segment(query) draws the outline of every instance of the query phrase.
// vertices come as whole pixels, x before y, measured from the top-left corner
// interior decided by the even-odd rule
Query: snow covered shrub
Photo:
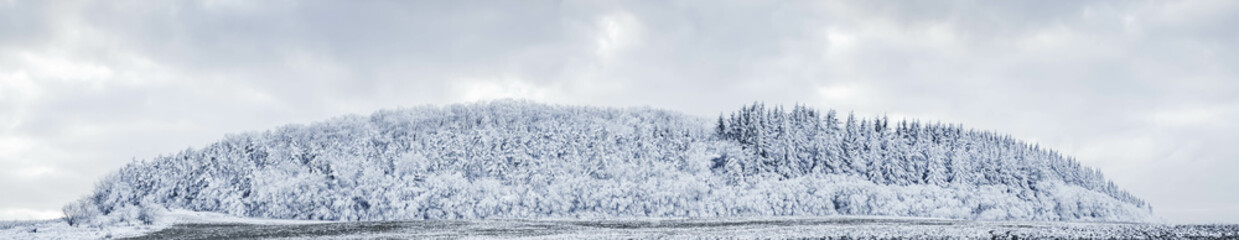
[[[69,225],[73,226],[86,225],[90,225],[92,220],[102,214],[98,210],[96,204],[90,201],[90,199],[81,199],[63,207],[62,211],[64,215],[63,218]]]
[[[152,224],[160,221],[164,214],[168,211],[161,206],[161,205],[149,200],[144,200],[137,206],[138,212],[136,218],[140,223],[145,224]]]

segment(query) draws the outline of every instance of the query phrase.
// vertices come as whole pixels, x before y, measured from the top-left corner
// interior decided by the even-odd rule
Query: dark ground
[[[926,219],[840,218],[774,218],[768,219],[678,220],[671,219],[582,221],[576,220],[491,220],[457,221],[390,221],[271,225],[239,224],[182,224],[132,239],[496,239],[780,239],[1239,239],[1239,225],[1174,225],[1115,223],[1004,222],[985,222]]]

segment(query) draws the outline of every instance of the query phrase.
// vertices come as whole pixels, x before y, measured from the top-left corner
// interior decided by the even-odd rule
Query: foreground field
[[[12,222],[0,222],[0,239],[1239,239],[1239,225],[1175,225],[1119,223],[970,221],[937,219],[877,217],[805,217],[706,219],[682,219],[574,220],[531,220],[409,221],[341,222],[301,221],[243,218],[211,213],[175,211],[166,215],[155,225],[101,227],[72,227],[59,220]]]
[[[711,220],[662,219],[658,220],[617,220],[595,221],[557,220],[413,221],[355,222],[293,224],[201,223],[175,225],[165,229],[129,239],[487,239],[491,238],[512,239],[1028,239],[1032,238],[1083,239],[1239,239],[1239,225],[1168,225],[1109,223],[986,222],[930,219],[878,218],[848,218],[778,218]]]

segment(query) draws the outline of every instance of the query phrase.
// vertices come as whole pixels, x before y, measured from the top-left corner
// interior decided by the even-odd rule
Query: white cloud
[[[36,209],[14,208],[5,208],[0,210],[0,220],[14,220],[37,219],[54,219],[62,216],[61,212],[56,210]]]
[[[6,136],[0,136],[0,159],[10,159],[15,157],[31,149],[33,145],[29,139],[16,137]]]
[[[833,85],[835,86],[820,87],[818,93],[823,97],[829,100],[835,101],[844,100],[851,100],[857,96],[858,88],[848,85]]]
[[[8,131],[18,126],[22,121],[23,113],[27,107],[28,103],[36,99],[40,93],[40,89],[23,70],[9,73],[0,72],[0,133]]]
[[[637,43],[641,39],[640,30],[640,24],[632,15],[622,11],[619,11],[601,16],[597,19],[597,31],[595,39],[596,47],[595,53],[603,60],[610,59],[626,48]]]
[[[113,71],[106,66],[93,63],[76,61],[66,58],[51,56],[44,54],[37,54],[29,52],[25,52],[21,54],[19,61],[26,63],[25,70],[29,70],[31,75],[35,78],[68,81],[79,81],[85,83],[98,85],[109,79],[113,76]]]
[[[489,80],[468,80],[456,81],[459,83],[456,87],[461,101],[472,101],[502,99],[528,99],[538,101],[546,101],[551,95],[551,90],[546,87],[539,86],[517,79],[509,77]]]
[[[854,48],[857,43],[857,37],[836,27],[828,27],[825,31],[825,42],[827,45],[825,54],[828,56],[835,56],[849,53],[850,49]]]
[[[39,88],[33,81],[27,72],[23,70],[14,70],[16,71],[3,72],[0,76],[0,93],[4,93],[0,97],[2,99],[12,101],[22,100],[25,98],[29,98],[36,97],[39,92]]]
[[[1170,127],[1208,126],[1228,120],[1228,113],[1232,112],[1224,107],[1192,106],[1187,108],[1173,109],[1155,110],[1147,116],[1147,120],[1154,124],[1159,126]]]
[[[16,170],[14,175],[24,178],[36,178],[44,176],[48,174],[53,174],[56,170],[55,168],[48,166],[36,166],[32,167],[28,167]]]

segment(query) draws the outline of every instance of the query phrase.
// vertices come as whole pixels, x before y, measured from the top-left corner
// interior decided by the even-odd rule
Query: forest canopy
[[[306,125],[294,124],[267,131],[231,135],[209,146],[133,162],[99,181],[93,193],[63,208],[70,223],[91,225],[148,222],[160,211],[174,208],[251,217],[353,221],[435,219],[784,216],[873,215],[993,220],[1102,221],[1151,221],[1151,206],[1068,156],[997,133],[970,129],[957,125],[904,120],[895,123],[885,117],[861,118],[797,105],[787,108],[756,103],[713,119],[656,109],[547,105],[523,101],[507,100],[488,102],[379,111],[368,116],[346,116]]]

